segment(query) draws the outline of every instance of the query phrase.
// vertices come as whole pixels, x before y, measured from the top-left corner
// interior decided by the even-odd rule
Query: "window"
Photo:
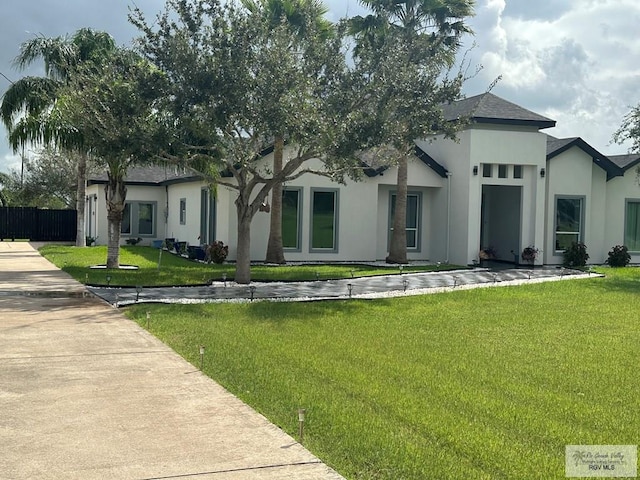
[[[284,189],[282,193],[282,239],[284,248],[300,251],[300,242],[301,232],[300,228],[301,222],[301,189]]]
[[[155,236],[155,230],[156,202],[126,202],[123,213],[123,217],[121,227],[121,233],[126,236]]]
[[[492,176],[492,164],[483,164],[482,167],[483,167],[482,172],[482,176],[486,178],[491,178]]]
[[[627,200],[626,204],[625,221],[625,238],[624,243],[630,251],[640,251],[640,200]]]
[[[181,198],[179,201],[179,218],[181,226],[186,224],[186,198]]]
[[[311,250],[331,251],[336,253],[337,249],[337,206],[338,194],[337,190],[313,190],[311,197]]]
[[[504,165],[502,164],[498,166],[498,177],[501,178],[507,178],[507,165]]]
[[[523,177],[522,170],[522,166],[520,165],[514,165],[513,170],[513,178],[516,179],[522,179]]]
[[[556,197],[556,217],[555,240],[555,251],[564,251],[573,243],[581,242],[583,238],[583,219],[584,215],[583,208],[583,198],[579,197]]]
[[[420,215],[421,195],[420,193],[413,193],[409,192],[407,196],[406,223],[406,227],[407,249],[412,250],[419,250]],[[390,198],[391,203],[390,207],[389,228],[391,233],[393,230],[393,220],[395,212],[396,196],[394,192]]]
[[[131,212],[130,214],[131,207],[131,203],[125,203],[121,225],[121,234],[126,235],[131,234]]]

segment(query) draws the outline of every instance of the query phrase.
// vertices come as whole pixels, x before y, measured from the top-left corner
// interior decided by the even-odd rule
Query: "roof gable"
[[[461,118],[469,117],[473,121],[478,123],[529,126],[541,129],[553,127],[557,124],[555,121],[526,109],[490,93],[484,93],[445,105],[444,110],[445,119],[452,121]]]
[[[602,154],[588,144],[581,137],[574,137],[562,139],[547,135],[547,161],[551,160],[566,151],[574,147],[579,148],[592,157],[592,161],[607,173],[607,182],[613,178],[624,174],[623,170],[613,162],[606,156]]]
[[[640,154],[623,154],[621,155],[610,155],[609,158],[612,162],[624,171],[626,171],[632,168],[640,163]]]

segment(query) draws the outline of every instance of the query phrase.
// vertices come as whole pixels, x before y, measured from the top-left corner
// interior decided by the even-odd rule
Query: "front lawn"
[[[638,310],[639,268],[616,269],[605,269],[608,277],[512,287],[489,288],[407,298],[299,303],[262,303],[199,305],[137,305],[127,310],[127,314],[145,328],[147,311],[151,313],[150,331],[199,367],[198,345],[205,345],[204,372],[294,436],[297,431],[297,408],[307,408],[305,443],[310,450],[349,479],[564,479],[565,444],[638,444],[640,425],[638,364],[640,355],[640,326]]]
[[[120,260],[121,265],[137,265],[139,270],[117,270],[93,269],[89,267],[106,263],[107,250],[105,246],[84,248],[56,245],[48,245],[40,248],[40,253],[57,266],[81,282],[93,285],[107,285],[107,275],[110,275],[110,286],[167,286],[204,284],[211,280],[222,280],[225,274],[228,280],[233,280],[235,273],[235,264],[229,263],[220,265],[197,262],[154,248],[138,246],[122,246]],[[323,280],[400,273],[400,267],[375,267],[363,265],[327,264],[317,265],[274,266],[255,264],[251,269],[253,281],[310,281],[318,279]],[[451,265],[407,265],[403,267],[403,272],[430,271],[439,269],[446,270],[461,268]]]

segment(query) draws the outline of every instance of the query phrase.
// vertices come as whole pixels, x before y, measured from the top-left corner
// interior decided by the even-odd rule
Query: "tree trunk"
[[[281,264],[286,263],[283,250],[282,227],[282,202],[283,186],[281,182],[276,182],[272,188],[272,198],[270,216],[270,230],[265,261],[266,263]],[[273,177],[277,176],[282,170],[283,164],[284,138],[279,136],[275,138],[274,152]]]
[[[240,196],[236,201],[237,211],[237,245],[235,281],[240,284],[249,284],[251,280],[250,259],[250,231],[252,216],[250,212],[250,206],[242,204],[242,200]]]
[[[86,192],[87,164],[87,156],[85,152],[82,152],[77,155],[77,196],[76,200],[77,220],[76,243],[76,247],[82,247],[86,246],[85,218]]]
[[[393,222],[393,230],[390,243],[389,254],[386,259],[386,263],[398,263],[402,264],[407,263],[406,217],[407,199],[407,194],[408,158],[404,154],[399,161],[398,165],[396,198]]]
[[[119,259],[120,245],[121,227],[126,197],[126,190],[123,175],[112,176],[109,172],[107,184],[105,188],[107,212],[108,232],[107,268],[119,268]]]

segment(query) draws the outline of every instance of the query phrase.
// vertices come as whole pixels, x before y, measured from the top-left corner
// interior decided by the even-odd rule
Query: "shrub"
[[[228,246],[225,246],[222,241],[216,241],[206,247],[206,259],[207,263],[213,262],[217,264],[221,264],[226,260],[228,253]]]
[[[607,264],[612,267],[624,267],[628,265],[631,259],[631,257],[626,246],[622,245],[615,245],[612,249],[608,254]]]
[[[586,266],[586,263],[589,258],[585,244],[581,242],[578,243],[574,242],[571,246],[566,249],[564,253],[564,258],[563,265],[569,267],[582,267]]]
[[[533,263],[536,259],[539,252],[539,250],[533,246],[529,246],[524,248],[521,254],[521,257],[523,261]]]
[[[142,238],[138,238],[130,238],[126,239],[126,244],[129,245],[135,246],[136,245],[142,241]]]

